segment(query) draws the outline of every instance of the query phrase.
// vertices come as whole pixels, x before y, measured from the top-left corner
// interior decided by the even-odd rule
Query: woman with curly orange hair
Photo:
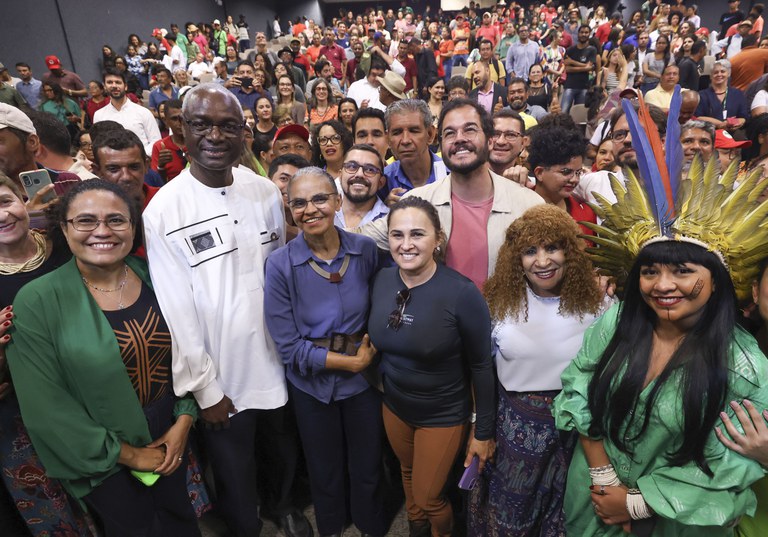
[[[551,412],[552,401],[561,389],[560,375],[580,348],[584,331],[604,310],[606,299],[595,279],[592,265],[584,252],[579,226],[567,212],[551,204],[532,207],[508,228],[505,242],[500,250],[494,274],[486,283],[484,290],[494,324],[492,339],[497,350],[495,360],[499,380],[495,460],[489,462],[471,496],[469,534],[476,536],[521,535],[564,536],[563,494],[568,466],[578,436],[562,436],[556,428]]]

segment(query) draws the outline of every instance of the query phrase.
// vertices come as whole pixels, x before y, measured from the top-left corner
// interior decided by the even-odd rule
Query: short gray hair
[[[186,119],[191,108],[197,105],[197,102],[215,93],[220,94],[226,100],[230,101],[229,106],[233,109],[237,110],[241,120],[245,120],[242,108],[240,103],[235,95],[223,86],[216,83],[200,84],[194,87],[185,94],[182,106],[182,114]]]
[[[690,130],[694,129],[698,129],[706,131],[710,136],[713,146],[715,142],[715,127],[712,123],[704,121],[698,120],[689,120],[681,126],[681,138],[683,137],[684,133]]]
[[[396,114],[405,113],[417,112],[421,114],[425,129],[431,128],[434,119],[430,109],[426,102],[420,99],[406,99],[395,102],[388,106],[385,115],[385,126],[388,132],[390,128],[391,117]]]
[[[308,166],[298,170],[289,180],[286,190],[290,200],[290,195],[291,185],[297,180],[307,176],[317,176],[326,179],[333,188],[335,194],[338,190],[334,178],[324,170],[322,168],[315,166]]]
[[[724,68],[727,72],[728,76],[732,75],[731,74],[732,69],[731,62],[727,59],[718,59],[720,60],[716,60],[713,64],[712,69],[713,71],[715,67],[720,66]]]

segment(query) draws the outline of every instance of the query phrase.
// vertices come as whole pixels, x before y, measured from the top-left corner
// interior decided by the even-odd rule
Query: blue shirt
[[[352,334],[366,329],[370,303],[369,287],[377,268],[377,248],[373,239],[339,230],[340,250],[330,264],[312,254],[301,232],[296,239],[271,254],[267,260],[264,305],[266,325],[277,346],[279,354],[286,366],[286,378],[297,388],[324,403],[349,398],[369,388],[369,384],[360,374],[325,368],[327,350],[312,343],[310,339],[329,338],[334,332]],[[346,253],[350,256],[349,266],[340,283],[333,283],[317,274],[308,263],[313,258],[321,268],[331,273],[339,271]]]
[[[255,105],[259,98],[266,97],[272,102],[273,102],[270,92],[267,89],[262,92],[255,90],[249,93],[243,91],[241,87],[233,87],[228,89],[235,95],[242,106],[255,111]]]
[[[30,82],[19,81],[16,85],[16,89],[24,98],[31,108],[37,109],[39,103],[41,98],[40,96],[42,83],[41,81],[33,78],[31,78]]]
[[[384,173],[387,178],[387,184],[377,193],[382,200],[385,200],[391,190],[395,188],[403,188],[407,191],[412,190],[414,186],[409,178],[407,177],[402,169],[400,160],[397,160],[386,166]],[[448,175],[448,171],[441,158],[430,150],[430,155],[432,162],[429,178],[425,184],[430,184]]]
[[[172,96],[168,97],[162,90],[159,86],[154,89],[150,92],[149,101],[149,108],[153,110],[157,111],[159,104],[168,100],[173,99],[179,99],[179,89],[172,85],[171,87],[172,91]]]

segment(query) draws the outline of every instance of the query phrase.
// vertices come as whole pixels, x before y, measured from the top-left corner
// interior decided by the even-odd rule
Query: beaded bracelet
[[[653,515],[652,514],[639,489],[628,489],[626,499],[627,510],[632,520],[637,520],[649,518]]]
[[[622,484],[613,466],[610,464],[605,466],[590,468],[589,469],[592,485],[599,486],[618,486]]]

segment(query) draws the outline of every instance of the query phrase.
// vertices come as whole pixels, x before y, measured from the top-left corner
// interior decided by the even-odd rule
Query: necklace
[[[35,243],[36,249],[34,256],[24,262],[18,263],[0,262],[0,275],[10,275],[25,272],[29,272],[34,270],[41,266],[45,260],[46,250],[46,242],[43,235],[31,229],[30,234]]]
[[[118,308],[121,310],[125,308],[125,307],[122,301],[124,288],[127,282],[128,270],[127,264],[124,264],[124,274],[123,278],[117,288],[111,289],[101,288],[94,285],[89,282],[86,277],[81,275],[83,282],[89,287],[97,291],[104,293],[110,293],[119,291],[120,293],[118,300]]]

